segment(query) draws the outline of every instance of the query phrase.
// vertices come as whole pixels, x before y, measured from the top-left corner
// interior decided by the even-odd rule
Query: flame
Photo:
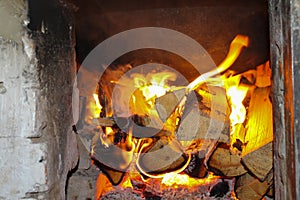
[[[155,101],[156,98],[162,96],[167,92],[171,90],[171,86],[168,85],[168,81],[172,81],[176,79],[176,74],[173,73],[168,71],[169,72],[159,72],[155,73],[155,72],[147,74],[146,76],[142,74],[132,74],[134,85],[136,89],[134,93],[132,94],[130,103],[131,111],[133,114],[144,115],[151,115],[156,116],[156,110],[154,109],[153,108]]]
[[[243,123],[245,119],[246,113],[246,109],[242,103],[246,95],[249,88],[247,87],[239,86],[241,87],[234,86],[230,88],[229,88],[227,92],[230,98],[231,102],[231,109],[230,120],[232,125],[235,125],[239,123]]]
[[[225,71],[226,70],[233,64],[240,54],[243,47],[247,47],[249,42],[249,38],[247,36],[241,35],[237,35],[231,43],[229,51],[226,57],[223,61],[217,68],[213,70],[203,74],[196,79],[187,86],[189,90],[193,90],[198,86],[204,82],[209,78],[217,75]]]
[[[202,185],[209,184],[214,182],[220,178],[219,176],[214,176],[211,172],[208,177],[203,179],[199,179],[193,178],[189,176],[186,174],[180,174],[172,172],[168,173],[166,173],[163,178],[161,183],[165,185],[166,186],[177,188],[179,186],[186,186],[192,188],[192,187],[196,187]]]
[[[93,95],[94,101],[91,101],[89,106],[91,111],[92,111],[92,118],[99,118],[102,108],[101,103],[100,105],[98,94],[94,93]]]
[[[243,103],[244,98],[245,98],[249,88],[249,86],[245,86],[241,85],[240,84],[241,75],[236,75],[225,80],[225,84],[227,96],[229,99],[231,108],[230,119],[231,125],[232,127],[237,124],[242,123],[245,121],[246,113],[246,109]]]
[[[96,200],[100,200],[102,195],[107,193],[115,189],[114,188],[114,187],[106,176],[101,172],[98,177],[96,181],[96,189],[94,193],[94,199]],[[123,180],[118,187],[125,188],[133,188],[132,184],[131,183],[130,176],[126,175]]]
[[[231,134],[234,134],[235,127],[239,124],[243,124],[246,117],[247,111],[243,102],[248,93],[250,86],[241,84],[242,74],[234,75],[225,74],[216,78],[215,76],[227,70],[233,64],[240,54],[243,47],[248,46],[249,38],[241,35],[237,35],[231,44],[228,54],[222,63],[215,69],[200,76],[187,86],[187,90],[193,90],[206,81],[211,83],[215,82],[225,86],[226,94],[230,105],[231,111],[229,118],[231,126]],[[157,112],[154,108],[155,99],[166,94],[166,92],[170,92],[174,88],[168,85],[168,81],[172,81],[176,80],[176,74],[169,72],[151,72],[146,75],[135,73],[128,77],[118,81],[112,81],[120,87],[119,94],[115,97],[122,99],[127,95],[130,95],[130,115],[134,114],[141,115],[149,115],[159,119]],[[132,161],[135,162],[135,170],[139,172],[137,176],[147,182],[141,175],[142,174],[159,181],[159,185],[176,188],[181,187],[195,188],[203,185],[215,183],[220,177],[210,173],[208,177],[201,179],[193,178],[186,174],[182,173],[189,163],[192,155],[188,154],[188,159],[185,165],[179,169],[170,173],[154,174],[150,174],[143,170],[139,163],[139,158],[142,150],[153,142],[151,138],[145,139],[138,139],[133,137],[130,129],[127,139],[124,143],[118,144],[121,149],[129,150],[130,153],[137,153],[137,155],[130,157],[126,154],[122,155],[126,161],[126,165]],[[100,114],[102,107],[99,102],[98,95],[94,94],[95,103],[93,101],[94,109],[93,116],[98,118]],[[123,188],[133,188],[131,180],[135,179],[129,172],[120,185]],[[107,183],[107,178],[100,174],[102,180],[99,180],[99,184],[106,185],[106,191],[101,190],[97,196],[105,193],[113,188],[110,183]],[[111,127],[106,127],[105,137],[113,141],[114,131]],[[121,100],[118,108],[127,107]],[[174,120],[166,121],[165,125],[170,122],[174,126]],[[180,104],[178,110],[185,106]],[[129,92],[133,87],[135,92]],[[124,111],[121,109],[115,109],[118,110]],[[184,99],[181,103],[185,102]],[[232,196],[235,197],[233,192]]]

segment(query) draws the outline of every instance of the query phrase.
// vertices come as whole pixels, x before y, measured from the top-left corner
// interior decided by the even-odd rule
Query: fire
[[[189,176],[186,174],[180,174],[172,172],[170,173],[166,173],[163,178],[161,182],[163,185],[171,187],[171,186],[176,188],[180,186],[186,186],[191,188],[199,186],[206,184],[209,184],[215,182],[216,180],[220,178],[221,177],[215,176],[211,173],[210,173],[208,177],[203,179],[199,179],[193,178]]]
[[[131,99],[130,105],[131,111],[134,114],[145,115],[152,115],[156,117],[157,117],[156,112],[153,108],[155,101],[156,98],[162,96],[167,92],[171,90],[171,86],[168,85],[168,81],[174,81],[176,78],[176,74],[173,73],[168,71],[169,72],[159,72],[155,73],[155,72],[147,74],[146,76],[142,74],[132,74],[134,85],[136,89],[134,93],[132,94]]]
[[[153,98],[159,97],[163,95],[168,91],[170,90],[170,86],[167,83],[168,81],[173,80],[173,82],[176,78],[176,74],[169,72],[159,72],[157,73],[151,73],[146,75],[148,76],[144,77],[139,75],[134,76],[134,83],[135,87],[141,90],[146,100]]]
[[[227,70],[236,60],[240,54],[243,47],[247,47],[249,42],[249,38],[246,36],[241,35],[237,35],[231,43],[229,51],[225,59],[221,62],[217,68],[213,70],[203,74],[196,79],[187,86],[189,90],[191,90],[196,89],[199,85],[203,83],[208,79],[221,73]]]
[[[231,108],[230,118],[231,126],[244,122],[246,115],[246,109],[243,103],[244,98],[245,98],[249,88],[248,86],[239,85],[241,77],[240,75],[236,75],[236,76],[231,77],[226,80],[225,81],[227,95],[229,99]]]
[[[172,92],[175,87],[169,85],[169,81],[176,81],[176,74],[169,71],[157,72],[153,71],[147,74],[137,73],[131,74],[130,77],[124,77],[117,82],[113,82],[119,87],[116,91],[118,92],[115,98],[121,99],[115,111],[122,113],[122,108],[128,106],[124,101],[129,99],[129,113],[125,113],[126,117],[133,115],[146,116],[151,116],[154,120],[159,118],[157,111],[154,106],[156,98],[163,96],[168,92]],[[217,77],[216,76],[226,71],[235,61],[240,54],[243,47],[248,46],[249,40],[247,36],[238,35],[232,42],[228,53],[223,62],[215,69],[202,75],[186,86],[187,92],[196,89],[205,82],[212,85],[223,85],[226,91],[226,95],[230,108],[230,115],[231,135],[235,134],[236,126],[244,123],[247,115],[247,110],[244,104],[245,99],[250,90],[251,86],[245,84],[241,84],[242,74],[232,75],[225,74]],[[133,171],[142,179],[141,173],[146,176],[160,181],[159,184],[163,186],[176,188],[180,187],[195,188],[207,184],[215,183],[220,177],[209,173],[208,177],[201,179],[193,178],[183,172],[187,167],[191,160],[191,154],[187,152],[183,152],[189,156],[185,164],[175,171],[167,173],[149,173],[142,169],[139,163],[139,157],[142,150],[153,142],[153,138],[136,138],[132,135],[132,131],[130,128],[126,141],[116,145],[124,150],[128,150],[125,155],[121,154],[126,162],[124,168],[127,166],[134,167]],[[101,173],[97,182],[97,188],[101,191],[96,191],[98,198],[102,194],[113,189],[112,185],[108,182],[106,177]],[[93,118],[99,118],[102,107],[99,102],[99,98],[97,94],[93,94],[95,100],[90,105],[93,109]],[[101,139],[105,144],[105,139],[109,139],[110,143],[106,142],[107,146],[113,144],[113,138],[115,133],[113,128],[109,127],[105,127],[104,140],[101,135]],[[131,172],[124,176],[124,180],[119,184],[123,188],[133,188],[132,182]],[[165,122],[164,125],[169,123],[175,128],[178,122],[176,118]],[[179,104],[183,108],[183,100]],[[133,153],[128,156],[128,152]],[[116,99],[112,98],[113,102]]]
[[[94,93],[93,95],[94,101],[91,101],[89,106],[91,111],[92,111],[92,117],[95,118],[99,118],[100,116],[100,115],[102,108],[101,103],[100,105],[98,94]]]

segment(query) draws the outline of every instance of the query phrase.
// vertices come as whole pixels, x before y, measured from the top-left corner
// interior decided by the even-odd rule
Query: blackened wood
[[[204,162],[205,160],[205,158],[201,158],[199,157],[199,153],[196,153],[191,155],[191,160],[188,165],[184,171],[186,173],[191,177],[199,178],[203,178],[207,176],[208,172]]]

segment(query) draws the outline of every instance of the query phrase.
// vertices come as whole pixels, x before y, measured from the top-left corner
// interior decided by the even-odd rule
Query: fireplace
[[[263,198],[294,199],[298,197],[299,178],[298,137],[299,125],[298,94],[299,34],[299,2],[265,1],[242,2],[238,1],[184,1],[125,2],[121,1],[105,2],[94,0],[88,3],[81,1],[59,1],[51,0],[44,2],[31,0],[27,3],[14,3],[5,0],[0,7],[10,23],[6,31],[0,31],[4,73],[0,78],[1,118],[1,143],[4,148],[0,151],[3,165],[0,199],[22,198],[27,199],[112,199],[116,198],[131,199],[259,199]]]

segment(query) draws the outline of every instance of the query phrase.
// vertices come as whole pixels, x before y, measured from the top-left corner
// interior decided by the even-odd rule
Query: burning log
[[[124,140],[117,144],[113,144],[115,142],[105,136],[102,130],[103,129],[99,129],[99,133],[94,136],[92,143],[92,147],[91,156],[95,161],[100,163],[109,168],[104,168],[105,171],[108,172],[113,168],[114,172],[118,171],[122,172],[126,171],[132,160],[133,156],[133,152],[135,148],[134,144],[130,142],[131,138],[127,136]],[[117,180],[112,177],[110,177],[112,181],[113,180]],[[110,175],[114,173],[113,172],[109,173],[106,174]],[[100,166],[100,170],[102,168],[101,164]],[[119,174],[116,175],[119,176]]]
[[[122,181],[125,174],[125,172],[115,170],[108,167],[104,165],[100,164],[101,165],[98,165],[101,170],[106,176],[112,185],[117,185]]]
[[[156,99],[156,108],[162,120],[165,121],[176,108],[177,107],[183,105],[185,100],[184,95],[188,94],[195,90],[205,83],[208,79],[217,75],[225,71],[233,64],[240,54],[243,48],[248,46],[249,40],[248,36],[241,35],[237,35],[231,43],[228,54],[223,61],[219,64],[217,68],[211,70],[203,74],[198,77],[193,81],[184,89],[177,91],[172,91],[173,94],[169,93],[165,96],[160,97]]]
[[[214,140],[222,142],[229,143],[229,138],[230,128],[228,108],[225,91],[223,88],[210,86],[207,90],[199,90],[198,93],[190,93],[187,99],[182,116],[180,122],[179,126],[175,134],[177,139],[180,141],[208,140]]]
[[[209,167],[213,169],[213,171],[217,170],[217,171],[222,173],[222,175],[229,176],[239,176],[243,174],[247,173],[247,171],[241,162],[241,157],[236,152],[232,151],[229,149],[230,147],[226,145],[221,145],[215,150],[210,158],[208,165]]]
[[[136,137],[137,138],[149,138],[154,136],[167,135],[171,135],[168,130],[164,130],[164,129],[161,130],[157,128],[147,126],[149,123],[150,119],[146,116],[133,115],[129,117],[117,117],[117,116],[102,118],[94,118],[93,120],[93,124],[98,126],[107,127],[112,127],[115,129],[121,130],[126,133],[132,131],[132,135]]]
[[[175,140],[173,140],[169,141],[166,137],[162,137],[157,141],[149,148],[148,147],[145,151],[142,147],[141,151],[142,155],[138,158],[138,164],[137,162],[138,167],[142,172],[143,174],[148,175],[148,173],[155,174],[160,174],[169,171],[173,171],[182,167],[186,164],[188,159],[187,158],[181,148],[179,143]]]
[[[272,105],[269,98],[270,87],[266,87],[264,88],[256,88],[253,92],[248,111],[248,120],[246,126],[247,132],[246,130],[245,140],[246,144],[242,152],[242,161],[245,166],[258,178],[262,181],[264,180],[271,169],[273,165],[272,147],[273,135],[272,110]]]
[[[170,92],[165,95],[161,97],[156,99],[155,103],[156,109],[159,115],[160,119],[164,122],[168,121],[167,120],[174,111],[182,99],[185,95],[185,89],[181,89],[173,92]]]
[[[240,200],[250,200],[248,199],[255,200],[259,200],[263,198],[268,191],[272,183],[272,181],[266,180],[262,182],[260,181],[255,177],[254,177],[247,173],[248,174],[242,175],[244,176],[239,177],[235,186],[235,192],[237,196]],[[272,173],[269,175],[272,176]]]
[[[191,160],[188,165],[184,171],[187,174],[191,177],[199,178],[203,178],[207,176],[208,172],[207,170],[204,162],[205,160],[204,158],[200,158],[199,155],[200,153],[197,152],[197,153],[191,155]]]

